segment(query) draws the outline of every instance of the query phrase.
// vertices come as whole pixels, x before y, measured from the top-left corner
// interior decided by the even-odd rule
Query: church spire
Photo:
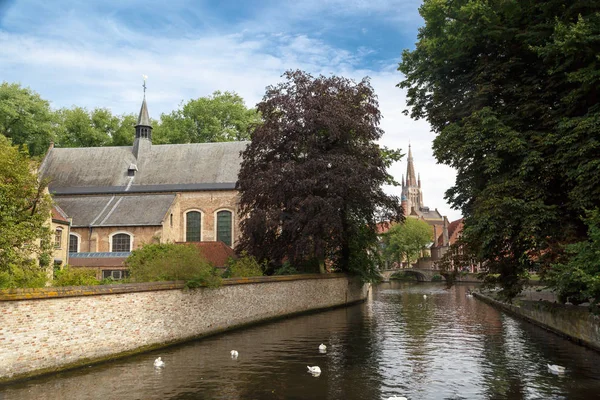
[[[147,76],[143,74],[144,81],[143,85],[144,93],[143,101],[141,107],[136,126],[135,125],[136,133],[136,139],[141,138],[145,138],[151,140],[152,128],[149,115],[145,96],[146,92],[146,82]]]
[[[143,100],[135,129],[135,138],[133,148],[133,153],[137,159],[141,159],[142,153],[149,149],[151,145],[152,133],[152,128],[145,96],[146,90],[146,82],[147,76],[143,74],[144,82],[143,86],[144,92]]]
[[[411,148],[411,146],[409,143],[408,158],[408,163],[407,168],[406,185],[410,187],[413,186],[417,186],[417,179],[416,179],[414,166]]]

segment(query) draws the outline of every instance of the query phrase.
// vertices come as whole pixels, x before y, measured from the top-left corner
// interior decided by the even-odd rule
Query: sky
[[[410,142],[416,170],[420,174],[425,205],[437,209],[451,221],[460,218],[460,212],[449,208],[444,199],[444,192],[454,183],[455,173],[450,167],[436,163],[431,149],[434,136],[425,120],[414,121],[401,112],[406,109],[405,91],[395,87],[404,77],[397,70],[403,49],[414,49],[418,31],[423,22],[418,12],[422,0],[258,0],[252,1],[212,0],[139,0],[0,0],[0,80],[19,83],[36,91],[55,108],[78,106],[108,108],[115,114],[138,113],[142,97],[142,75],[147,75],[147,100],[151,118],[156,118],[177,108],[182,101],[209,95],[216,90],[238,92],[251,108],[262,99],[266,87],[282,81],[281,74],[289,69],[301,69],[315,75],[341,75],[358,81],[368,75],[378,97],[382,116],[381,127],[385,132],[380,144],[407,152]],[[406,156],[402,161],[392,166],[390,172],[399,182],[406,171]],[[387,187],[386,191],[399,196],[401,187]]]

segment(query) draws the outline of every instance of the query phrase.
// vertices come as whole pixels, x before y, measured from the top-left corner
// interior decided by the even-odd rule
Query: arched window
[[[79,252],[80,240],[79,236],[72,233],[69,236],[69,250],[68,248],[69,253],[77,253]]]
[[[110,252],[130,252],[132,247],[132,236],[127,233],[115,233],[110,238]]]
[[[190,211],[185,214],[186,218],[186,237],[185,242],[201,242],[201,213],[198,211]]]
[[[216,233],[217,241],[221,241],[231,247],[232,245],[232,212],[225,210],[217,212],[216,223]]]
[[[62,228],[57,228],[55,231],[55,235],[54,246],[56,249],[60,249],[62,245],[62,232],[63,232]]]

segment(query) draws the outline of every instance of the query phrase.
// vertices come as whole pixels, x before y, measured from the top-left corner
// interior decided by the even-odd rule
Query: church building
[[[50,148],[40,168],[40,175],[49,181],[49,189],[55,202],[71,221],[68,241],[69,265],[96,269],[98,278],[122,278],[126,273],[123,262],[130,252],[147,243],[188,242],[205,243],[213,251],[231,251],[239,237],[238,212],[239,195],[235,187],[241,161],[241,153],[249,142],[237,142],[152,145],[152,130],[145,95],[135,129],[135,137],[133,146],[84,148]]]
[[[447,230],[448,224],[448,219],[440,214],[437,208],[433,209],[424,205],[423,198],[420,175],[415,175],[415,170],[411,147],[409,144],[406,180],[404,174],[402,177],[402,182],[401,203],[404,211],[405,217],[412,218],[417,218],[426,222],[432,227],[434,240],[437,244],[437,239],[441,237],[441,242],[446,246],[448,243],[448,234]]]

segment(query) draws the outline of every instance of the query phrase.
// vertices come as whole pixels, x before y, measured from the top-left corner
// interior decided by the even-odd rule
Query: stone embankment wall
[[[515,304],[510,304],[498,301],[487,295],[479,293],[473,293],[476,297],[495,306],[521,317],[527,320],[568,338],[576,342],[594,349],[600,352],[600,317],[589,312],[589,308],[570,305],[565,305],[543,301],[520,300]]]
[[[0,290],[0,382],[59,370],[126,355],[192,339],[250,324],[300,313],[350,304],[366,299],[369,286],[341,274],[226,279],[222,287],[215,289],[202,288],[186,290],[181,282],[168,282],[103,286]]]

